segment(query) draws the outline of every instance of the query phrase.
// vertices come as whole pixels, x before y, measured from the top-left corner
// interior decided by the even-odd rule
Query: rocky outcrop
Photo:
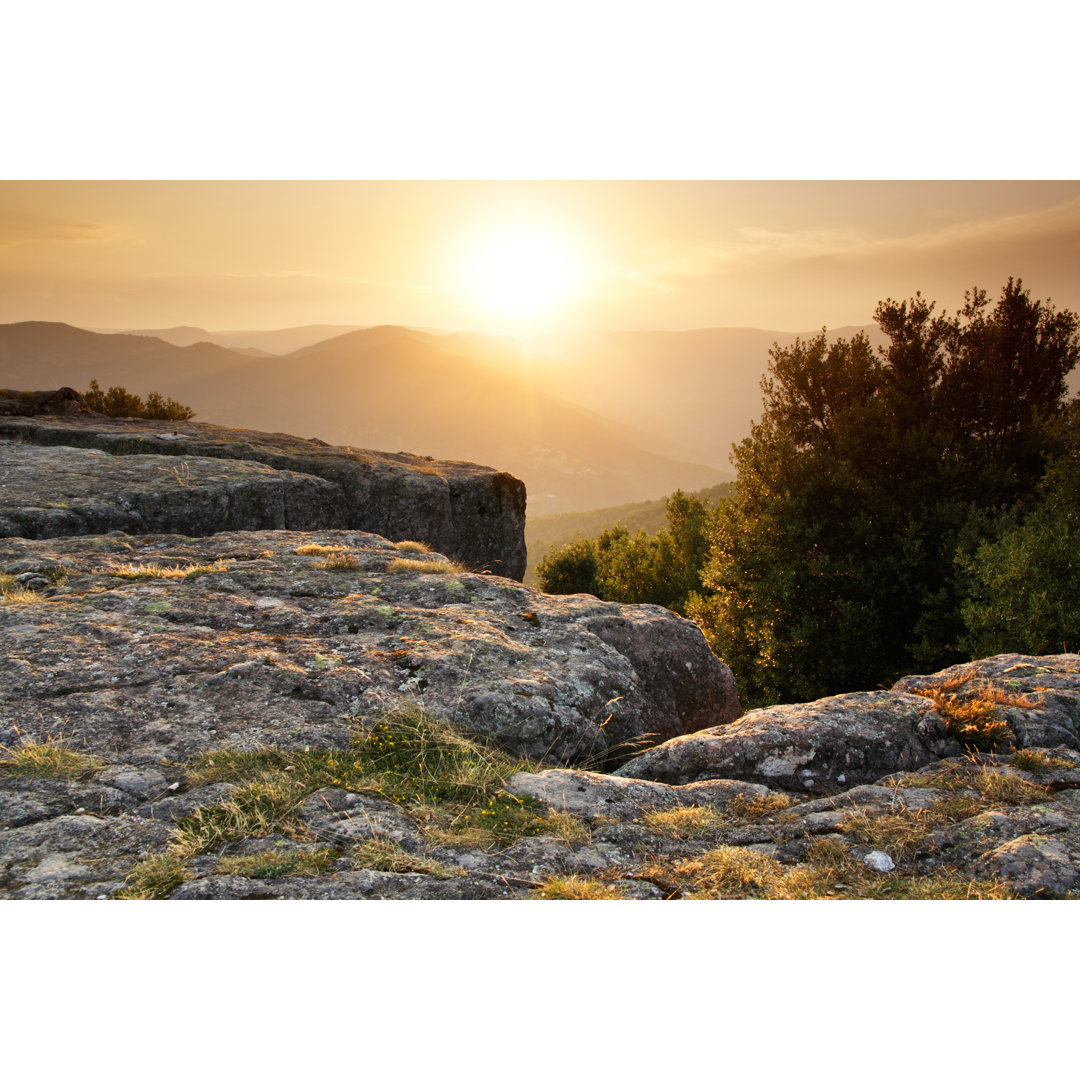
[[[673,739],[632,760],[617,771],[619,775],[677,784],[724,778],[760,782],[788,791],[832,791],[865,782],[897,769],[917,769],[960,747],[946,736],[945,723],[925,697],[899,693],[871,692],[837,696],[807,704],[785,705],[751,711],[734,723]]]
[[[45,391],[17,391],[0,389],[0,417],[16,416],[59,415],[92,415],[79,393],[68,386],[57,390]]]
[[[312,475],[271,468],[260,463],[191,456],[179,458],[156,454],[114,456],[101,450],[56,446],[39,447],[0,442],[0,475],[4,499],[0,506],[0,535],[39,538],[100,534],[116,530],[133,534],[168,531],[190,536],[203,536],[223,531],[293,528],[342,528],[346,524],[345,500],[337,485]]]
[[[136,532],[169,531],[200,535],[232,528],[250,528],[224,503],[257,504],[254,528],[285,526],[300,529],[342,527],[376,533],[391,540],[418,540],[472,568],[522,580],[526,568],[524,484],[507,473],[474,464],[340,447],[288,435],[234,430],[201,423],[106,418],[92,415],[0,416],[0,440],[8,440],[8,463],[14,461],[11,443],[17,444],[19,467],[33,468],[59,490],[52,502],[69,506],[48,505],[47,496],[4,492],[2,529],[16,536],[41,537],[70,534],[72,530],[100,531],[100,522],[113,516],[119,524],[108,526]],[[34,457],[38,447],[63,447],[99,452],[82,458]],[[192,491],[184,491],[193,473],[203,497],[206,519],[192,514]],[[78,508],[62,493],[67,475],[81,485]],[[129,472],[139,492],[132,506],[125,506],[123,488]],[[155,460],[120,469],[115,462],[144,454]],[[267,503],[283,502],[289,489],[289,514],[283,505],[268,518]],[[279,472],[278,495],[267,478]],[[116,459],[111,466],[100,454]]]
[[[954,703],[987,702],[1010,728],[1015,744],[1021,747],[1053,747],[1061,745],[1080,750],[1080,656],[1070,654],[1036,657],[1017,654],[1006,654],[951,667],[932,675],[911,675],[900,680],[893,686],[893,691],[936,695]]]
[[[549,597],[504,578],[460,572],[441,555],[417,553],[369,533],[339,532],[232,532],[199,539],[173,536],[110,536],[43,541],[0,539],[0,568],[31,589],[24,601],[1,606],[0,740],[9,746],[17,728],[51,737],[67,732],[83,748],[114,760],[181,760],[218,747],[347,747],[358,718],[411,704],[527,758],[558,763],[600,763],[626,757],[632,749],[736,718],[739,708],[732,675],[710,652],[697,626],[663,609],[603,603],[590,597]],[[668,673],[687,673],[678,693]]]

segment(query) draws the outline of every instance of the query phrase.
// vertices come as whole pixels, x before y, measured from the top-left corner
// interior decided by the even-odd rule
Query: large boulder
[[[915,695],[877,691],[840,695],[805,704],[782,705],[750,711],[734,723],[675,738],[640,755],[616,770],[617,775],[679,785],[714,779],[740,779],[790,791],[833,791],[872,781],[893,770],[913,770],[934,761],[956,747],[946,735],[944,721],[927,698]]]
[[[176,480],[200,458],[256,463],[275,471],[322,479],[337,490],[328,500],[343,507],[341,526],[376,533],[391,540],[416,539],[476,570],[487,570],[521,581],[527,560],[524,532],[526,497],[524,483],[507,473],[467,462],[448,462],[414,455],[329,446],[316,439],[225,428],[202,423],[108,418],[92,415],[62,415],[0,416],[0,438],[23,444],[28,452],[34,446],[67,446],[102,451],[114,456],[145,455],[179,458],[165,464],[163,478]],[[15,535],[44,536],[57,534],[38,531],[34,516],[22,527],[10,512],[21,508],[17,499],[3,498],[9,522],[4,528]],[[287,523],[290,528],[315,529],[338,523],[338,514],[321,510]],[[210,528],[192,529],[181,521],[135,527],[134,531],[172,531],[205,534]],[[91,499],[98,493],[92,483],[82,494]]]
[[[1011,730],[1016,744],[1021,747],[1068,747],[1080,750],[1080,654],[1062,654],[1036,657],[1017,654],[1004,654],[950,667],[934,674],[905,676],[893,686],[896,691],[942,697],[958,703],[986,702]]]
[[[517,755],[550,762],[608,766],[641,746],[733,720],[740,712],[731,673],[710,651],[697,625],[663,609],[604,603],[592,597],[549,597],[508,579],[459,571],[440,554],[419,554],[364,532],[226,532],[203,538],[152,535],[0,540],[0,569],[31,588],[19,602],[0,604],[0,743],[11,746],[18,730],[46,738],[64,735],[111,760],[180,760],[216,747],[347,747],[359,720],[416,704],[448,722],[490,738]]]

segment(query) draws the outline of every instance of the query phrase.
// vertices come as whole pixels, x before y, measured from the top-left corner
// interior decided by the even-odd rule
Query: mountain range
[[[747,436],[761,409],[761,384],[773,343],[788,346],[801,334],[746,328],[717,328],[678,332],[583,332],[540,335],[524,339],[396,326],[352,327],[325,324],[266,331],[209,332],[195,326],[156,331],[94,332],[60,323],[28,322],[0,325],[0,384],[14,389],[87,388],[91,378],[144,396],[153,389],[194,408],[199,419],[225,426],[287,432],[336,444],[478,462],[510,471],[527,482],[530,516],[584,510],[662,498],[678,488],[691,492],[733,479],[728,457],[733,444]],[[865,331],[876,346],[885,340],[876,326],[848,326],[829,332],[830,339]],[[1075,393],[1080,372],[1068,380]]]
[[[226,426],[292,433],[336,444],[476,461],[510,471],[526,481],[533,513],[567,511],[659,497],[678,487],[693,490],[724,481],[729,476],[673,440],[640,431],[611,414],[559,397],[532,377],[527,365],[517,370],[491,362],[507,352],[498,339],[486,339],[490,355],[481,360],[468,353],[472,337],[386,326],[350,331],[281,355],[250,355],[209,341],[179,345],[146,335],[93,332],[58,323],[27,322],[0,326],[0,383],[19,390],[69,386],[82,390],[95,378],[102,386],[121,385],[142,396],[153,389],[192,407],[199,419]]]

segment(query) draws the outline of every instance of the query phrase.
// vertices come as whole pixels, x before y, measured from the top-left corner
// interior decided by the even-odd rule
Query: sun
[[[474,306],[506,321],[533,322],[550,315],[580,295],[584,281],[584,269],[580,252],[570,238],[554,230],[535,225],[519,224],[494,229],[474,237],[466,247],[461,267],[460,280],[463,293]]]

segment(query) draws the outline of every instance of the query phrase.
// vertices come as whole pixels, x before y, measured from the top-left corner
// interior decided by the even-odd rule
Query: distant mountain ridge
[[[284,356],[251,357],[209,342],[182,346],[135,334],[97,334],[59,323],[28,322],[0,326],[0,384],[33,389],[69,385],[84,390],[95,377],[103,387],[119,384],[140,395],[154,389],[194,408],[199,420],[226,426],[318,437],[329,443],[471,461],[512,472],[526,482],[533,512],[581,509],[658,497],[678,487],[695,490],[725,480],[725,474],[688,456],[680,458],[652,449],[660,441],[612,418],[554,396],[522,373],[505,372],[453,351],[454,337],[389,326],[347,332]]]

